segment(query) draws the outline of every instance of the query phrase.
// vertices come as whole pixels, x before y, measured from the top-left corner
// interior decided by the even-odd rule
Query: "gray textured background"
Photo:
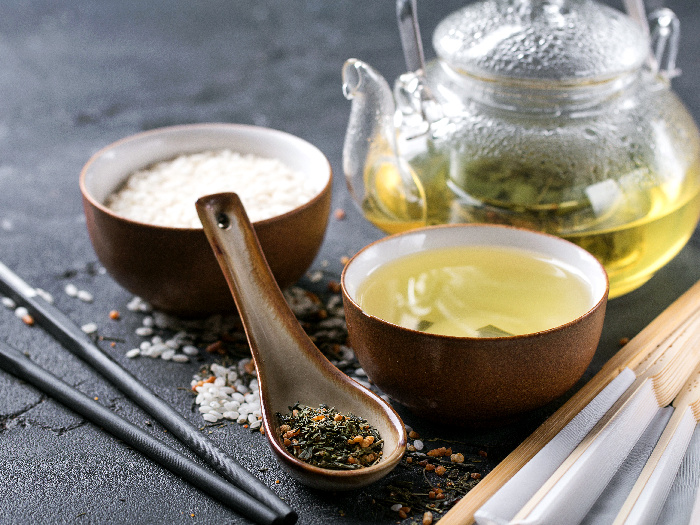
[[[130,295],[106,276],[87,271],[96,260],[85,229],[77,181],[80,168],[95,151],[113,141],[139,131],[172,124],[219,121],[263,125],[294,133],[316,144],[329,157],[335,173],[334,205],[349,212],[346,221],[331,220],[320,260],[330,261],[329,274],[339,276],[341,255],[351,254],[379,236],[350,203],[341,173],[341,151],[349,105],[341,93],[340,69],[344,60],[352,56],[366,60],[391,80],[405,69],[391,0],[314,0],[245,2],[238,0],[70,0],[5,0],[0,9],[0,258],[32,284],[53,292],[59,307],[78,323],[105,319],[111,309],[125,310]],[[237,516],[26,385],[0,371],[0,523],[246,523]],[[368,503],[381,486],[345,495],[324,495],[302,488],[281,472],[261,436],[232,425],[212,431],[211,437],[300,511],[300,523],[393,523],[395,519],[380,517]],[[620,337],[631,337],[700,277],[700,236],[698,232],[681,254],[641,290],[611,302],[600,349],[584,380],[591,376],[617,350]],[[1,338],[30,353],[35,361],[177,448],[157,425],[146,426],[148,417],[37,328],[27,328],[7,309],[0,309]],[[127,340],[114,357],[197,424],[189,393],[177,388],[187,386],[197,366],[123,358],[123,351],[135,345],[138,316],[126,315],[110,334]],[[684,74],[673,84],[698,121],[700,114],[699,66],[700,6],[691,0],[669,2],[681,19],[683,31],[679,64]],[[493,432],[471,432],[437,428],[401,414],[424,434],[507,451],[539,423],[552,406],[518,425]],[[464,3],[457,0],[421,3],[419,10],[427,54],[432,55],[429,36],[438,20]],[[77,272],[69,281],[95,292],[95,303],[87,305],[62,294],[67,270]]]

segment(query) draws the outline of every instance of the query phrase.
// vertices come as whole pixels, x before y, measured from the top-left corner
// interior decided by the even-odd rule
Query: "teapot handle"
[[[424,70],[425,60],[418,22],[417,15],[417,0],[396,0],[396,12],[401,41],[408,70],[411,71]]]
[[[680,70],[676,67],[676,63],[680,33],[680,24],[679,20],[673,11],[667,8],[662,8],[653,12],[649,18],[651,47],[655,61],[653,67],[655,71],[663,77],[669,80],[680,75]]]

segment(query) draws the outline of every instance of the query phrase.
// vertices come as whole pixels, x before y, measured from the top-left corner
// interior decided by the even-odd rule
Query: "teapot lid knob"
[[[638,23],[620,11],[592,0],[480,0],[452,13],[439,24],[433,36],[433,43],[439,57],[457,71],[492,80],[510,79],[564,83],[564,84],[607,80],[637,69],[646,61],[649,55],[649,39]]]

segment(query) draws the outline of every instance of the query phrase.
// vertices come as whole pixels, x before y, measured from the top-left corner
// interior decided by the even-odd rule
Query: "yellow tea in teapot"
[[[397,325],[430,333],[453,336],[482,337],[496,337],[527,334],[554,328],[578,318],[594,306],[590,283],[565,263],[536,253],[514,248],[479,246],[462,246],[424,251],[402,257],[383,265],[371,273],[360,286],[357,296],[358,303],[365,312]]]
[[[457,179],[451,174],[449,162],[438,157],[426,157],[412,160],[426,203],[425,215],[401,202],[398,177],[387,163],[378,163],[372,170],[372,189],[361,205],[366,218],[388,233],[407,231],[425,224],[468,223],[493,223],[510,225],[560,236],[584,248],[596,257],[606,269],[610,282],[610,298],[614,298],[638,288],[678,253],[692,235],[700,215],[700,166],[693,164],[683,184],[678,184],[672,172],[659,175],[641,169],[612,180],[573,191],[565,189],[573,186],[577,173],[560,173],[541,166],[534,167],[510,160],[464,163]],[[656,177],[667,182],[657,185],[642,183],[646,179]]]

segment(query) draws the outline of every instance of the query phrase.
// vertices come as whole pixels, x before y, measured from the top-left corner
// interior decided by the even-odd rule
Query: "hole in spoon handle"
[[[234,193],[221,193],[203,197],[197,201],[196,207],[206,235],[212,247],[241,314],[253,305],[249,305],[249,291],[264,292],[268,300],[274,302],[285,301],[270,270],[254,229],[239,197]]]
[[[229,229],[231,226],[231,222],[229,216],[225,213],[222,212],[218,213],[216,217],[216,221],[217,225],[220,229],[225,230]]]

